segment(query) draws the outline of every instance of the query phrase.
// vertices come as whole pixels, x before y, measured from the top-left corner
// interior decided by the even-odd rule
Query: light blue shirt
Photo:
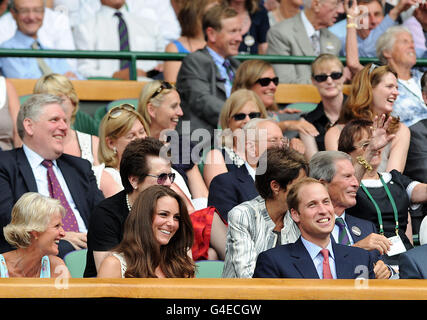
[[[397,22],[391,19],[389,15],[386,15],[380,24],[375,28],[371,31],[367,38],[363,39],[357,35],[359,57],[376,57],[376,43],[379,37],[389,28],[397,24]],[[345,56],[346,34],[346,30],[347,20],[345,19],[336,23],[327,29],[337,36],[340,40],[342,44],[342,48],[340,52],[340,56]]]
[[[18,78],[37,79],[41,77],[42,73],[37,63],[37,59],[29,57],[20,58],[14,57],[4,57],[0,59],[0,67],[1,71],[6,78]],[[31,37],[28,36],[17,30],[14,36],[0,45],[1,48],[16,49],[30,49],[35,40]],[[64,74],[70,71],[74,72],[79,78],[84,79],[74,70],[72,70],[66,59],[52,58],[44,58],[45,61],[54,73]],[[41,49],[46,49],[39,41],[39,45]]]
[[[226,96],[229,97],[231,93],[232,84],[228,76],[226,69],[223,65],[225,58],[220,55],[212,49],[207,46],[207,49],[209,53],[213,59],[221,76],[221,78],[225,80],[224,84],[225,88]]]
[[[301,240],[303,244],[307,250],[313,262],[318,274],[320,279],[323,279],[323,261],[324,259],[322,253],[320,252],[323,248],[305,239],[301,235]],[[333,279],[337,279],[334,254],[332,248],[331,241],[330,241],[326,248],[329,250],[329,264],[331,272]]]
[[[345,212],[340,216],[335,215],[335,218],[340,217],[344,220],[345,227],[348,235],[349,236],[350,244],[353,245],[354,243],[349,229],[345,219]],[[335,224],[333,231],[332,230],[332,235],[336,243],[338,243],[339,235],[339,227]]]
[[[47,168],[41,164],[44,159],[41,156],[24,144],[23,146],[23,150],[28,160],[36,181],[38,194],[39,193],[45,196],[50,197],[48,186],[47,173]],[[69,204],[76,218],[80,232],[87,232],[86,226],[78,210],[70,192],[67,185],[62,173],[57,165],[56,160],[53,160],[53,167],[52,167],[60,185]]]

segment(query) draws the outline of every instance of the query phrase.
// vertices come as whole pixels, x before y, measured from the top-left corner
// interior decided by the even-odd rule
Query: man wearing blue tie
[[[331,200],[327,190],[323,184],[312,178],[303,178],[294,185],[290,190],[287,197],[287,202],[292,218],[299,228],[302,236],[294,243],[283,245],[263,252],[258,257],[253,277],[258,278],[300,278],[323,279],[337,279],[376,278],[373,269],[374,263],[370,254],[364,249],[337,244],[332,240],[330,235],[335,225],[335,216]]]

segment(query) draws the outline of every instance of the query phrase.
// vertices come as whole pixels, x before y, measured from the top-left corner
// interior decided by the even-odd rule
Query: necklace
[[[131,211],[131,206],[129,200],[128,194],[126,194],[126,203],[129,211]]]

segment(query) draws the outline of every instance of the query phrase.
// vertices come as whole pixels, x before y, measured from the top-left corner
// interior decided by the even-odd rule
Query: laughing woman
[[[46,197],[38,193],[29,192],[25,194],[17,201],[12,210],[12,215],[11,222],[2,229],[7,242],[18,249],[0,255],[0,278],[12,277],[69,278],[70,274],[63,260],[57,256],[58,252],[58,243],[65,235],[62,225],[62,219],[65,214],[65,210],[58,200]]]
[[[137,198],[125,222],[123,239],[111,255],[104,259],[98,273],[98,278],[193,278],[195,273],[195,264],[187,253],[193,243],[193,231],[191,221],[185,203],[179,195],[169,188],[157,185],[144,190]]]
[[[391,115],[394,103],[399,94],[397,80],[397,74],[388,66],[377,66],[374,64],[369,64],[357,73],[353,79],[351,92],[343,107],[338,123],[329,129],[325,135],[325,146],[326,150],[337,150],[338,146],[338,139],[343,128],[346,123],[353,119],[363,119],[373,121],[375,116],[380,116],[384,114],[388,117],[393,117],[388,130],[388,134],[394,134],[395,138],[385,147],[382,153],[382,162],[378,171],[388,172],[394,169],[400,172],[404,171],[409,146],[410,136],[410,132],[408,128],[396,118]]]

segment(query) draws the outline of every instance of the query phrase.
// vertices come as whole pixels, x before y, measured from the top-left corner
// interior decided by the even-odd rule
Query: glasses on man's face
[[[316,82],[323,82],[327,80],[329,76],[331,79],[336,80],[340,79],[343,75],[343,73],[341,72],[332,72],[332,73],[328,75],[326,74],[322,74],[314,75],[313,78],[314,78]]]
[[[162,81],[160,86],[152,95],[150,99],[150,100],[157,96],[159,94],[165,89],[172,89],[173,87],[169,82],[163,81]]]
[[[156,175],[146,174],[146,176],[148,176],[152,177],[157,178],[157,184],[162,185],[164,185],[169,177],[170,182],[173,183],[175,179],[175,173],[161,173],[160,175]]]
[[[108,113],[108,119],[113,119],[117,118],[121,115],[124,110],[132,113],[136,112],[134,107],[132,105],[128,104],[122,104],[111,109]]]
[[[45,9],[43,8],[45,7],[38,7],[34,8],[15,8],[13,9],[18,15],[25,16],[31,13],[31,12],[39,15],[43,14]]]
[[[277,86],[279,82],[279,78],[277,77],[271,78],[265,77],[257,80],[256,83],[258,83],[262,86],[265,87],[269,85],[272,82]]]
[[[232,116],[235,121],[241,121],[245,119],[247,115],[250,119],[259,118],[261,117],[261,113],[259,112],[252,112],[248,114],[244,113],[239,113],[235,114]]]

